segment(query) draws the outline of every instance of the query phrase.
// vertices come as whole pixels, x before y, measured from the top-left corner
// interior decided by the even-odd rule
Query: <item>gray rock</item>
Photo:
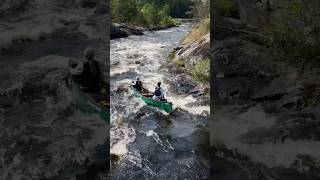
[[[225,78],[225,74],[224,73],[220,73],[216,75],[216,78],[219,79],[224,79]]]
[[[127,37],[129,36],[127,32],[122,30],[118,27],[114,25],[111,25],[110,38],[111,39],[122,38]]]

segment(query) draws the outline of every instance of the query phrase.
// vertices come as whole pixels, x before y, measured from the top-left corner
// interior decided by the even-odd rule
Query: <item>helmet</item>
[[[162,82],[158,82],[157,84],[160,88],[161,83]]]
[[[85,58],[89,61],[93,60],[94,56],[95,56],[95,52],[93,48],[86,48],[84,52],[84,54]]]

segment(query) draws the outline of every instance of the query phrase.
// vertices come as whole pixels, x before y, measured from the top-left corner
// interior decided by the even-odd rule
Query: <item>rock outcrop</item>
[[[216,14],[211,24],[213,28],[212,45],[212,94],[213,119],[211,125],[211,134],[212,156],[214,160],[233,164],[240,169],[231,171],[246,174],[246,178],[255,176],[259,179],[272,178],[289,178],[294,176],[284,173],[289,171],[294,172],[303,178],[307,176],[319,178],[319,174],[316,173],[320,166],[320,154],[309,149],[309,145],[317,146],[320,139],[320,120],[319,116],[320,108],[319,96],[320,78],[316,75],[320,71],[315,69],[306,71],[303,76],[299,76],[296,69],[279,62],[274,61],[273,57],[265,42],[264,30],[271,24],[282,22],[280,12],[285,10],[286,1],[258,1],[242,0],[237,2],[239,18],[237,19]],[[280,171],[274,171],[274,167],[281,167]],[[220,166],[213,162],[213,166]]]
[[[113,39],[127,37],[130,35],[143,35],[143,31],[138,28],[136,28],[130,27],[124,24],[114,23],[111,25],[110,38],[111,39]]]
[[[201,97],[206,96],[205,99],[208,98],[209,90],[209,83],[200,83],[195,81],[190,74],[190,73],[198,63],[204,60],[208,60],[210,57],[209,48],[210,50],[210,32],[202,34],[199,38],[194,40],[186,43],[181,42],[181,46],[174,48],[169,57],[170,62],[169,65],[169,71],[177,75],[176,79],[172,82],[176,82],[172,85],[174,86],[176,92],[183,94],[191,94],[201,99]],[[194,24],[194,27],[185,38],[185,39],[197,30]]]

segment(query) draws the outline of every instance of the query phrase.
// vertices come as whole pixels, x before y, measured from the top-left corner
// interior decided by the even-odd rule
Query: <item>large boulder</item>
[[[110,39],[114,39],[119,38],[128,37],[128,33],[122,30],[116,26],[115,25],[111,25],[110,38]]]
[[[130,27],[124,24],[114,23],[111,26],[111,39],[127,37],[130,35],[143,35],[143,31],[138,28]]]

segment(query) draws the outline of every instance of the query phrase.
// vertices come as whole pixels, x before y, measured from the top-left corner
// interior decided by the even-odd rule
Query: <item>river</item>
[[[95,179],[103,177],[107,178],[109,168],[108,157],[109,150],[108,125],[97,116],[84,114],[73,105],[70,96],[70,92],[66,82],[69,77],[68,62],[70,58],[79,59],[83,58],[83,50],[88,46],[93,46],[96,50],[96,59],[107,64],[108,54],[107,55],[108,43],[105,29],[108,16],[91,15],[80,20],[79,24],[83,24],[88,34],[77,29],[68,31],[63,25],[56,33],[49,33],[57,30],[51,22],[62,21],[76,12],[84,14],[89,10],[85,9],[76,10],[70,7],[70,14],[55,10],[44,13],[40,7],[41,13],[35,10],[21,17],[11,17],[15,21],[1,22],[0,29],[2,33],[0,56],[0,151],[0,179],[90,179]],[[32,39],[12,44],[10,38],[21,39],[32,36]],[[109,70],[104,70],[105,74],[109,74]],[[39,38],[46,32],[46,37]],[[43,17],[47,18],[42,22]],[[12,27],[21,27],[16,29]],[[6,40],[7,44],[3,44]],[[89,35],[96,34],[96,36]]]
[[[167,67],[167,57],[174,47],[179,46],[181,40],[191,28],[191,24],[183,24],[183,25],[165,30],[145,32],[143,36],[131,36],[126,38],[111,40],[111,58],[110,63],[111,89],[111,116],[112,122],[110,130],[110,151],[112,159],[111,179],[209,179],[209,156],[208,158],[209,146],[208,119],[209,105],[199,105],[196,98],[187,94],[179,94],[171,87],[175,79],[174,75],[169,73]],[[173,103],[175,109],[171,118],[165,111],[156,108],[148,106],[141,100],[132,96],[129,88],[131,81],[136,79],[136,77],[140,77],[144,87],[152,91],[155,87],[158,81],[162,82],[162,86],[166,91],[167,99]]]

